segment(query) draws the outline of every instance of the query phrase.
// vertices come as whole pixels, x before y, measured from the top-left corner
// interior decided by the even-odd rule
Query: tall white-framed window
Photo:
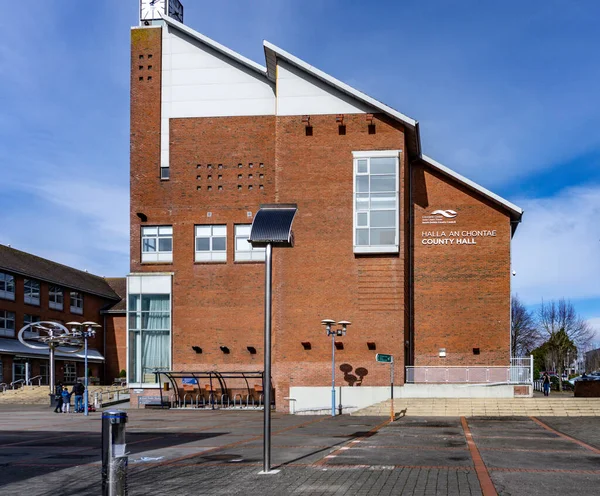
[[[50,285],[49,288],[49,309],[63,310],[64,300],[64,293],[62,288],[59,286]]]
[[[227,230],[226,225],[197,225],[195,228],[195,262],[223,262],[227,260],[226,245],[226,238]]]
[[[23,321],[23,326],[27,325],[31,323],[38,322],[40,321],[40,317],[29,314],[24,314]],[[39,337],[39,331],[35,330],[30,330],[25,332],[24,333],[24,338],[32,338]]]
[[[83,314],[83,294],[75,291],[70,291],[70,312],[74,314]]]
[[[128,323],[129,341],[128,345],[129,357],[128,379],[129,383],[152,384],[156,383],[155,371],[163,371],[170,370],[171,314],[170,294],[128,294]]]
[[[13,337],[15,336],[15,313],[7,311],[0,310],[0,336]]]
[[[401,151],[397,150],[387,150],[385,151],[369,151],[353,152],[354,172],[354,253],[398,253],[399,249],[399,159]]]
[[[40,282],[36,280],[30,279],[24,279],[24,302],[28,304],[36,305],[40,306]]]
[[[0,298],[6,299],[14,301],[15,299],[15,289],[14,276],[6,273],[0,272]]]
[[[235,262],[244,261],[265,261],[266,248],[254,248],[248,241],[251,230],[251,224],[245,225],[235,225]]]
[[[142,237],[142,262],[156,262],[169,263],[173,261],[173,230],[172,226],[144,226],[141,231]]]

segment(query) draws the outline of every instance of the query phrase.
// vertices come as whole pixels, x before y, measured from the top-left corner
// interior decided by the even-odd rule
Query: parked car
[[[574,386],[576,382],[581,380],[585,381],[589,381],[600,380],[600,372],[595,371],[589,374],[581,375],[573,378],[568,381],[570,384]]]

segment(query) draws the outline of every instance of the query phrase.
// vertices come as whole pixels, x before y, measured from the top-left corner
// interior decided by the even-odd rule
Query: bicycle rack
[[[21,380],[14,381],[10,383],[10,388],[14,390],[19,388],[18,387],[14,387],[18,384],[21,384],[22,386],[25,384],[25,380],[23,379],[19,379]]]
[[[225,398],[227,398],[227,407],[228,409],[230,404],[229,400],[229,396],[226,394],[228,393],[223,393],[221,397],[221,407],[222,409],[225,408],[224,401]]]
[[[261,404],[264,408],[264,394],[261,393],[259,396],[258,404],[258,408],[261,408]]]
[[[241,394],[239,393],[238,393],[234,395],[233,402],[233,408],[236,408],[236,400],[239,396],[239,407],[240,409],[243,408],[243,398]]]
[[[200,408],[199,403],[199,399],[203,400],[202,401],[202,408],[205,408],[206,406],[206,401],[204,397],[201,393],[198,393],[196,396],[196,408]]]
[[[250,408],[249,400],[250,401],[251,399],[252,403],[252,408],[254,408],[255,410],[256,406],[255,401],[253,395],[247,394],[246,397],[246,409]]]
[[[37,375],[37,376],[30,378],[26,385],[28,385],[32,386],[32,381],[37,379],[38,381],[38,386],[42,386],[41,385],[42,376],[41,375]]]

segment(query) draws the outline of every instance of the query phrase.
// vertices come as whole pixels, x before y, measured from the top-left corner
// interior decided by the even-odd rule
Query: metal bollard
[[[127,421],[127,412],[116,410],[102,412],[102,496],[123,496],[127,495],[127,473],[128,457],[126,456],[125,425]]]

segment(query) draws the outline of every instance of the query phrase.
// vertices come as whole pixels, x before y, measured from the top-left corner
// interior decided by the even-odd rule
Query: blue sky
[[[367,2],[355,0],[298,2],[255,0],[209,2],[190,0],[184,2],[185,24],[264,65],[262,39],[268,40],[330,74],[420,121],[425,153],[524,208],[526,216],[513,241],[513,289],[530,305],[565,296],[600,330],[600,100],[598,96],[600,31],[597,27],[600,4],[590,1],[408,1]],[[0,30],[0,149],[3,178],[0,200],[0,242],[101,275],[122,275],[128,272],[129,28],[138,22],[138,0],[77,1],[55,0],[51,9],[34,0],[21,0],[18,11]]]

